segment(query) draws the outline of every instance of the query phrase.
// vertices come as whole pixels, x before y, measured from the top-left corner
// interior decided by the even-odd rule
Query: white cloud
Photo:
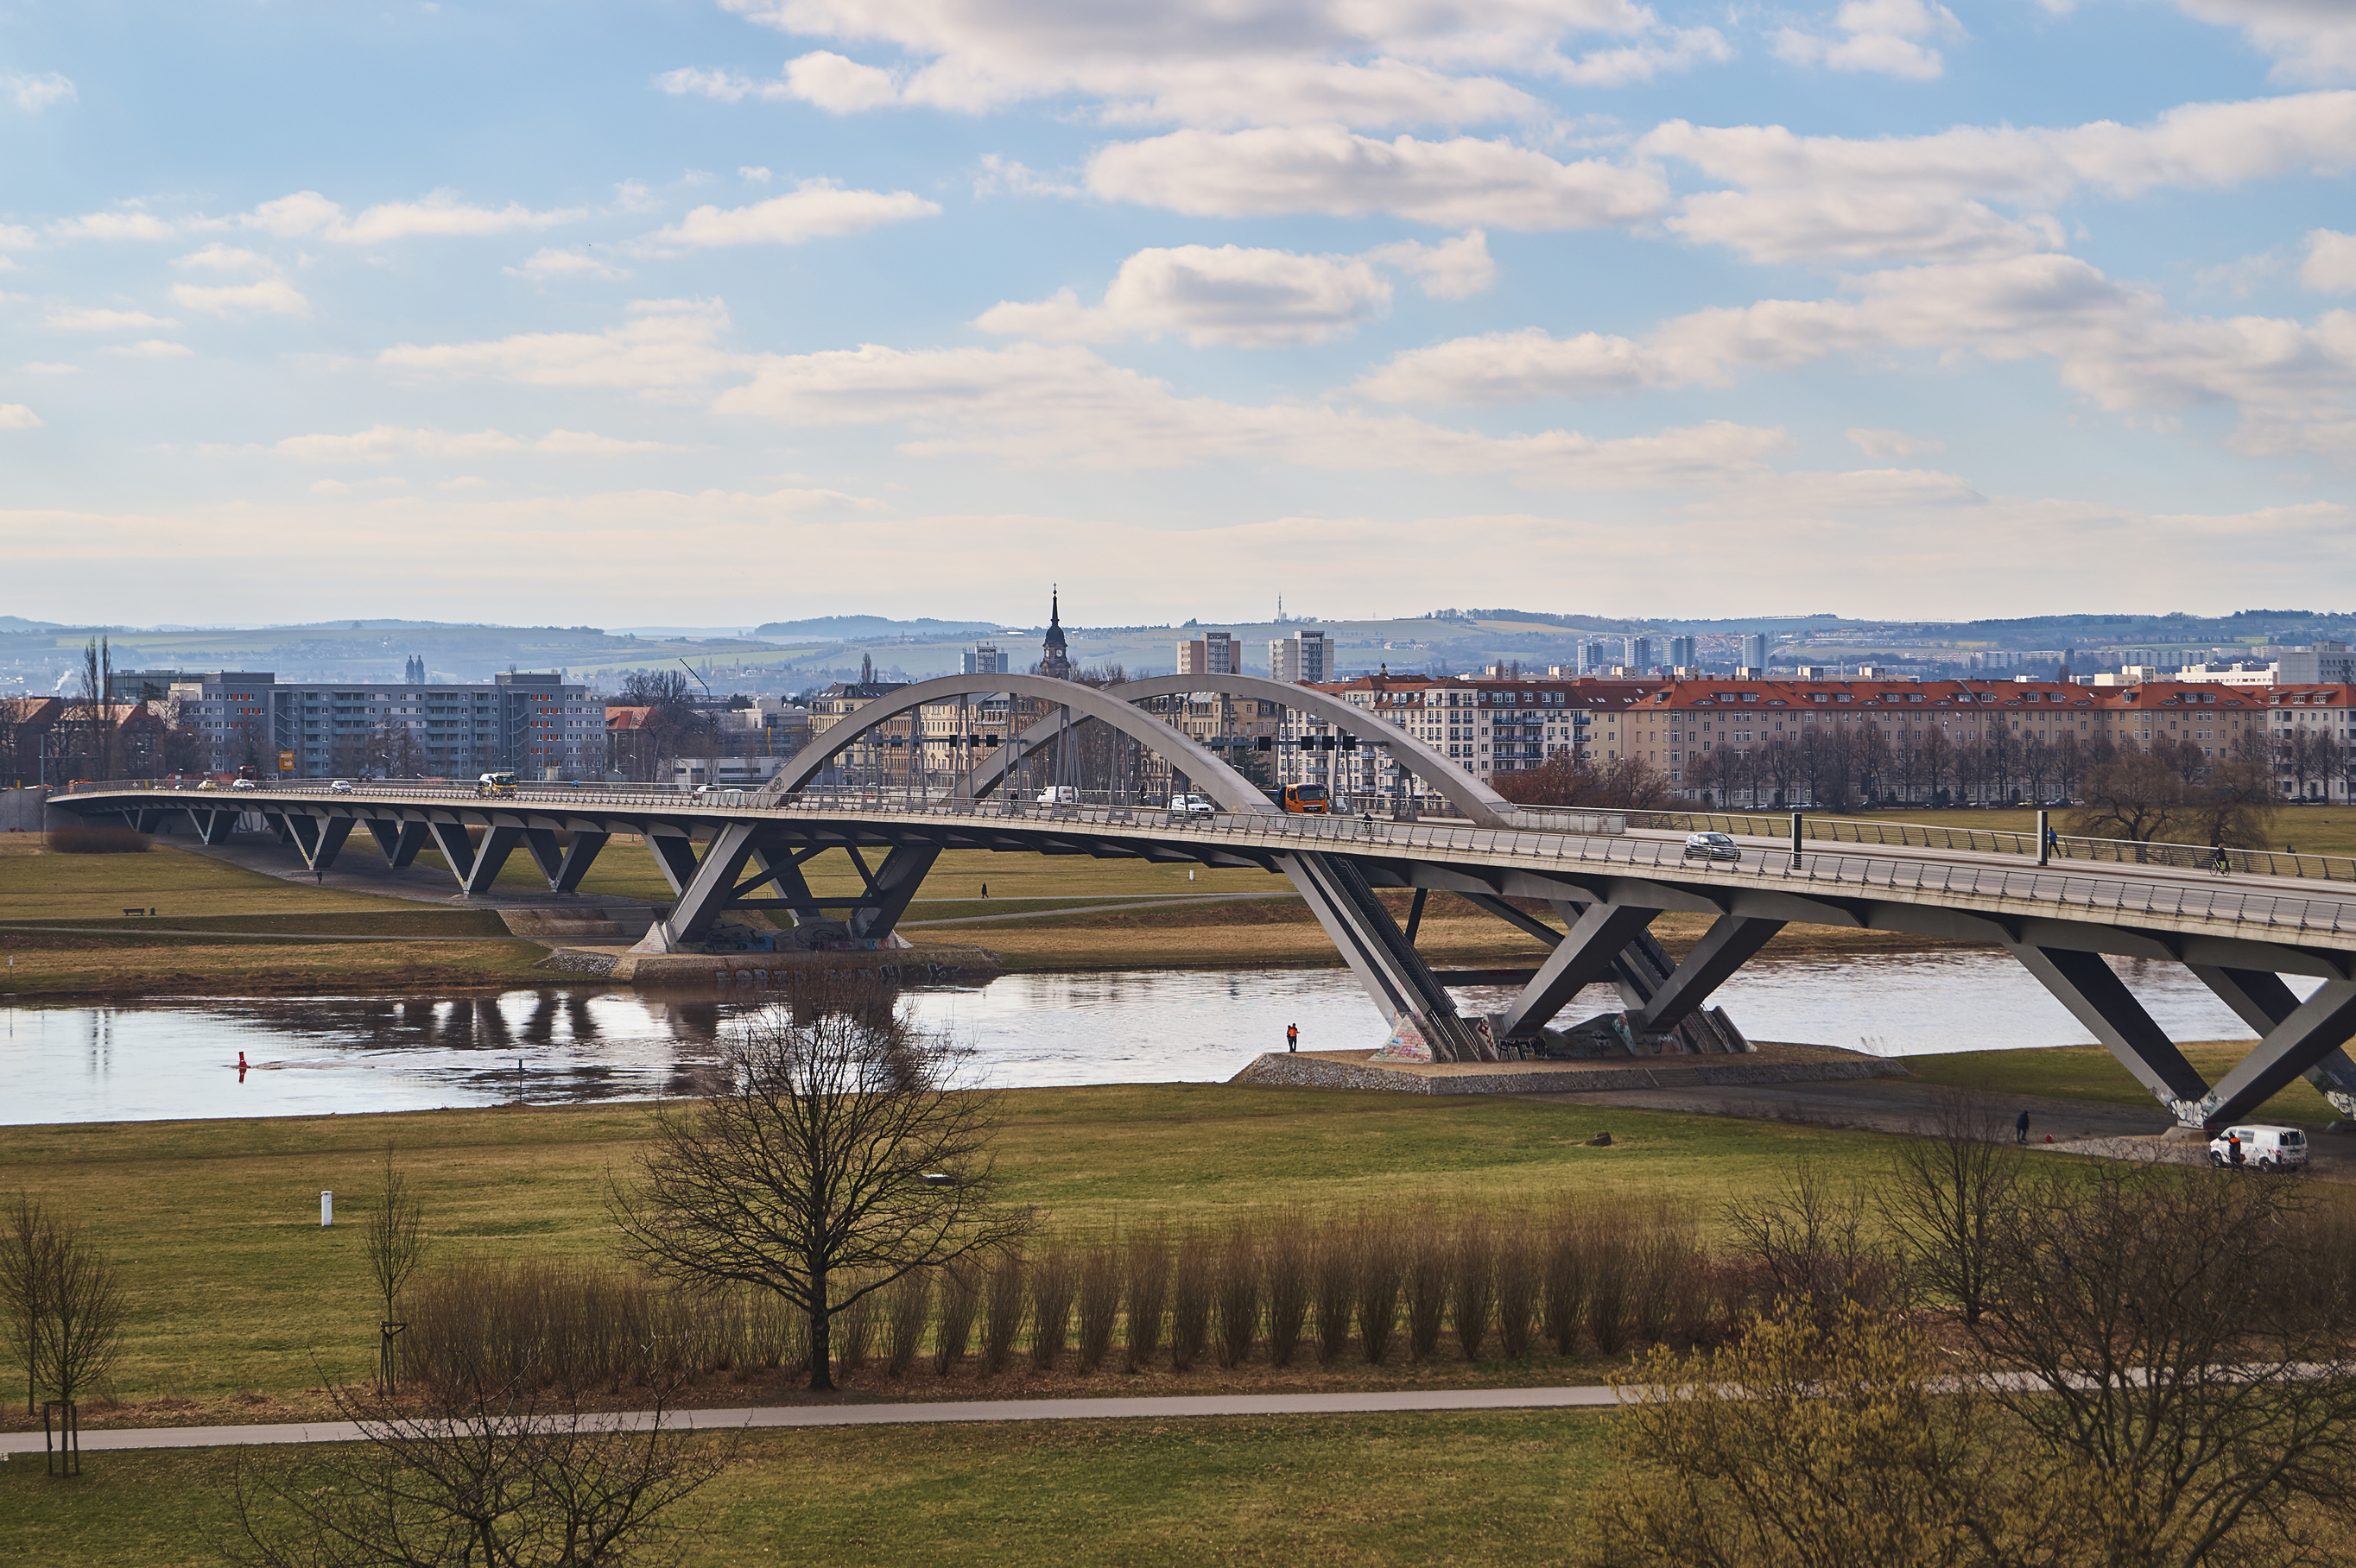
[[[715,301],[659,300],[632,303],[634,320],[602,333],[550,333],[519,335],[492,341],[441,345],[402,345],[381,351],[377,362],[391,368],[486,375],[530,385],[653,389],[699,385],[747,361],[717,347],[719,336],[730,325],[725,306]]]
[[[747,165],[739,167],[738,172],[739,177],[750,183],[760,184],[768,184],[774,178],[772,171],[766,166]]]
[[[80,373],[81,368],[71,363],[36,361],[27,361],[18,366],[20,373],[37,375],[68,375]]]
[[[2303,286],[2317,293],[2356,293],[2356,235],[2319,229],[2307,235],[2308,254],[2298,275]]]
[[[1175,0],[1151,5],[1133,0],[725,0],[731,7],[788,34],[895,51],[898,59],[879,64],[823,48],[794,58],[780,80],[755,82],[732,71],[689,67],[657,78],[664,91],[724,99],[796,97],[841,113],[902,104],[979,113],[1044,95],[1091,100],[1105,122],[1218,127],[1329,121],[1363,127],[1553,118],[1547,104],[1485,72],[1508,71],[1592,88],[1635,82],[1730,54],[1714,28],[1671,28],[1633,0],[1437,0],[1413,5],[1337,0]]]
[[[2356,15],[2343,0],[2178,0],[2179,6],[2188,15],[2207,22],[2240,27],[2254,45],[2275,59],[2274,78],[2293,83],[2356,80]]]
[[[1782,126],[1698,127],[1683,121],[1666,122],[1638,140],[1638,155],[1678,159],[1736,188],[1688,196],[1666,226],[1695,242],[1726,244],[1759,261],[1981,260],[2057,247],[2063,232],[2045,209],[2085,192],[2130,197],[2156,188],[2220,189],[2294,173],[2335,174],[2356,168],[2356,92],[2332,91],[2249,101],[2183,105],[2140,127],[2101,122],[2063,128],[1963,127],[1925,136],[1866,138],[1801,136]],[[1985,205],[1991,201],[2023,209],[2008,218]]]
[[[16,73],[0,76],[0,91],[5,91],[21,112],[37,114],[56,102],[77,101],[78,93],[72,81],[59,73],[52,71],[37,75]]]
[[[301,316],[309,315],[310,304],[306,297],[282,278],[270,278],[250,283],[212,286],[203,286],[182,283],[174,285],[169,293],[176,304],[225,318],[259,314],[277,314]]]
[[[983,154],[980,161],[983,171],[974,181],[973,191],[978,199],[1003,192],[1026,197],[1077,197],[1087,194],[1083,186],[1042,176],[1018,161],[994,154]]]
[[[589,277],[609,281],[627,278],[632,273],[602,259],[580,252],[544,247],[519,265],[504,268],[506,273],[537,282],[545,282],[566,277]]]
[[[1432,245],[1406,240],[1377,247],[1366,252],[1366,259],[1395,267],[1416,277],[1423,293],[1431,297],[1452,300],[1468,298],[1494,285],[1497,268],[1487,249],[1484,232],[1475,229],[1455,239]]]
[[[0,250],[30,248],[38,242],[37,237],[31,229],[16,225],[0,224]]]
[[[803,180],[796,190],[745,208],[724,209],[713,205],[693,208],[679,222],[647,238],[649,243],[713,247],[756,243],[797,244],[809,240],[853,235],[885,224],[939,215],[939,206],[906,191],[890,193],[844,189],[830,179]]]
[[[1104,149],[1090,162],[1087,180],[1096,195],[1199,216],[1238,217],[1308,212],[1354,217],[1381,211],[1436,225],[1537,230],[1625,225],[1656,214],[1667,202],[1666,187],[1653,171],[1588,160],[1567,163],[1508,142],[1462,138],[1433,143],[1402,135],[1390,143],[1356,135],[1335,125],[1215,133],[1189,130]]]
[[[1836,70],[1883,74],[1904,80],[1933,80],[1944,74],[1944,56],[1927,41],[1957,42],[1967,37],[1961,25],[1945,6],[1930,0],[1849,0],[1837,14],[1834,24],[1842,36],[1835,39],[1788,28],[1781,30],[1772,40],[1773,52],[1788,63],[1821,66]]]
[[[45,422],[27,405],[13,403],[0,403],[0,431],[37,429],[44,427]]]
[[[239,220],[243,226],[286,238],[311,236],[341,243],[373,243],[415,237],[473,237],[540,229],[580,220],[588,215],[584,208],[534,210],[513,201],[499,209],[463,203],[446,191],[433,192],[420,201],[387,203],[370,207],[347,221],[341,206],[315,191],[301,191],[261,204]]]
[[[2007,361],[2051,358],[2063,385],[2109,412],[2168,411],[2217,403],[2238,407],[2243,421],[2231,444],[2246,453],[2334,450],[2343,428],[2356,434],[2356,312],[2329,312],[2313,325],[2263,317],[2197,318],[2177,315],[2154,293],[2115,283],[2077,258],[2040,254],[1997,261],[1896,270],[1853,279],[1850,298],[1821,301],[1767,300],[1745,307],[1706,310],[1669,320],[1643,340],[1591,334],[1559,340],[1536,329],[1456,340],[1401,354],[1358,385],[1365,395],[1390,402],[1475,403],[1590,397],[1662,388],[1728,385],[1740,369],[1797,367],[1837,353],[1879,357],[1916,351]],[[2356,438],[2336,448],[2356,456]]]
[[[329,479],[321,479],[313,483],[309,487],[312,494],[322,496],[338,496],[351,493],[352,486],[340,481]]]
[[[112,345],[102,347],[102,352],[125,357],[151,359],[163,359],[190,357],[196,352],[187,345],[162,339],[146,339],[127,345]]]
[[[98,307],[75,307],[53,306],[46,313],[45,323],[51,327],[66,330],[102,332],[114,332],[175,326],[177,322],[136,311],[124,311]]]
[[[620,455],[682,450],[668,443],[649,441],[632,441],[559,429],[530,441],[492,430],[468,433],[380,425],[348,434],[313,434],[282,439],[268,449],[273,454],[311,462],[338,464],[391,462],[402,459],[469,459],[485,456],[516,454],[567,455]]]
[[[1906,458],[1944,450],[1944,443],[1935,439],[1916,437],[1898,431],[1865,428],[1851,428],[1845,432],[1845,438],[1869,456],[1879,458]]]
[[[995,350],[968,348],[912,352],[879,347],[763,358],[751,383],[722,393],[713,409],[798,427],[886,423],[910,427],[903,450],[916,455],[983,454],[1019,464],[1135,471],[1221,460],[1271,461],[1332,470],[1403,471],[1450,475],[1505,475],[1537,485],[1608,489],[1724,484],[1756,472],[1789,438],[1781,431],[1717,421],[1646,436],[1603,440],[1564,430],[1501,438],[1398,416],[1370,416],[1322,406],[1239,404],[1176,395],[1161,380],[1108,364],[1085,348],[1023,344]]]
[[[223,272],[276,272],[278,269],[276,262],[254,251],[213,241],[198,251],[174,260],[173,266]]]
[[[48,226],[48,233],[56,240],[155,240],[171,238],[175,231],[171,224],[151,214],[138,211],[122,211],[86,214],[56,221]]]
[[[1347,257],[1311,256],[1229,245],[1217,248],[1194,246],[1141,251],[1125,261],[1098,306],[1082,307],[1068,289],[1044,304],[1001,304],[982,315],[975,325],[994,333],[1064,341],[1108,341],[1128,336],[1183,333],[1191,344],[1263,347],[1327,341],[1387,312],[1391,287],[1365,261]]]

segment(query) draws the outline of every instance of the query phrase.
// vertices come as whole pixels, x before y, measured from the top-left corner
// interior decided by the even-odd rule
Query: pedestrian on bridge
[[[2016,1122],[2016,1143],[2024,1145],[2028,1143],[2030,1125],[2030,1115],[2024,1109],[2019,1114]]]
[[[1300,1032],[1296,1024],[1287,1024],[1286,1036],[1289,1053],[1297,1052]]]

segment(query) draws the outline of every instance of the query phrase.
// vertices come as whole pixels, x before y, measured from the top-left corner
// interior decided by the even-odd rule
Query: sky
[[[1616,615],[1841,614],[1896,618],[2356,605],[2356,0],[1853,0],[1831,5],[1569,0],[525,0],[501,5],[0,0],[0,613],[72,622],[208,624],[380,615],[532,624],[727,625],[849,612],[1037,623],[1051,584],[1083,624],[1374,615],[1491,606]]]

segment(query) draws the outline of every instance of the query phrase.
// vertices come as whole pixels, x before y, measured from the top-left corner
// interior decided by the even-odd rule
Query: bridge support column
[[[466,824],[458,822],[430,821],[424,825],[434,848],[440,852],[463,893],[470,891],[469,880],[474,868],[475,853],[474,844]]]
[[[692,840],[683,836],[648,832],[643,836],[643,841],[675,895],[682,896],[696,872],[698,865]]]
[[[1387,1019],[1395,1022],[1403,1015],[1414,1020],[1430,1043],[1436,1061],[1471,1061],[1494,1058],[1475,1029],[1456,1013],[1454,1002],[1398,927],[1356,866],[1344,857],[1320,852],[1301,852],[1277,856],[1277,865],[1290,879],[1369,996]]]
[[[1640,1010],[1641,1028],[1647,1032],[1665,1032],[1677,1027],[1787,923],[1726,915],[1719,918]]]
[[[308,817],[290,815],[284,819],[292,839],[309,869],[320,873],[333,865],[353,826],[352,819],[346,817]]]
[[[525,830],[525,843],[552,892],[573,892],[610,837],[605,832],[576,831],[570,847],[560,847],[554,830],[535,828]]]
[[[2209,1121],[2235,1121],[2244,1109],[2265,1104],[2266,1093],[2244,1104],[2223,1104],[2226,1090],[2242,1069],[2253,1069],[2253,1076],[2272,1076],[2259,1061],[2276,1044],[2276,1038],[2303,1007],[2281,976],[2264,970],[2223,970],[2196,962],[2190,971],[2259,1034],[2259,1044],[2214,1091],[2221,1104]],[[2356,1121],[2356,1061],[2350,1061],[2345,1039],[2315,1056],[2304,1069],[2295,1069],[2295,1076],[2304,1076],[2346,1121]],[[2330,987],[2329,981],[2313,998],[2319,1001]],[[2273,1086],[2280,1091],[2290,1077]]]
[[[679,888],[680,896],[669,916],[654,923],[632,951],[647,954],[679,953],[712,926],[734,890],[737,877],[753,852],[754,826],[743,823],[728,823],[719,827],[701,860],[693,863],[691,873]],[[691,856],[691,847],[684,840],[659,840],[649,835],[648,844],[664,843],[659,858],[669,871],[672,861],[668,848],[673,844]]]
[[[201,810],[191,808],[187,813],[202,845],[210,846],[222,842],[233,829],[241,811],[233,809],[214,809]]]
[[[413,864],[416,856],[429,842],[427,824],[418,821],[388,821],[371,817],[366,823],[371,837],[384,855],[391,869],[406,869]]]
[[[889,850],[881,865],[871,874],[855,847],[849,853],[866,884],[866,894],[849,923],[854,937],[882,939],[891,936],[916,892],[937,859],[940,849],[933,845],[900,845]]]
[[[1504,1014],[1496,1029],[1503,1039],[1533,1037],[1585,987],[1611,976],[1624,949],[1644,933],[1661,911],[1597,903],[1580,912],[1543,965]]]
[[[486,828],[483,838],[475,850],[473,861],[461,880],[462,891],[469,895],[489,891],[512,852],[523,841],[524,829],[515,826],[494,825]]]
[[[2210,1092],[2206,1083],[2098,954],[2007,944],[2012,955],[2120,1061],[2185,1127],[2201,1127],[2207,1121],[2206,1104]]]

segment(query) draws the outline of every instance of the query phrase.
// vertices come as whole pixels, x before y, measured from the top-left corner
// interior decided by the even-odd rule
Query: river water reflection
[[[528,1101],[562,1103],[692,1094],[707,1083],[721,1032],[758,997],[677,1000],[616,990],[549,988],[469,998],[316,997],[0,1006],[0,1124],[389,1111]],[[919,1017],[974,1051],[980,1076],[1000,1087],[1226,1079],[1262,1051],[1282,1050],[1285,1025],[1298,1022],[1306,1049],[1372,1046],[1385,1024],[1344,970],[1015,974],[980,987],[935,987],[910,993]],[[1897,1054],[2083,1043],[2091,1037],[2019,966],[1999,954],[1948,953],[1757,961],[1722,987],[1718,998],[1753,1039],[1833,1044]],[[2249,1030],[2179,966],[2123,963],[2120,971],[2162,1027],[2178,1040],[2252,1039]],[[1567,1019],[1618,1005],[1607,987],[1583,993]],[[1459,995],[1466,1007],[1493,1011],[1507,993],[1473,988]]]

